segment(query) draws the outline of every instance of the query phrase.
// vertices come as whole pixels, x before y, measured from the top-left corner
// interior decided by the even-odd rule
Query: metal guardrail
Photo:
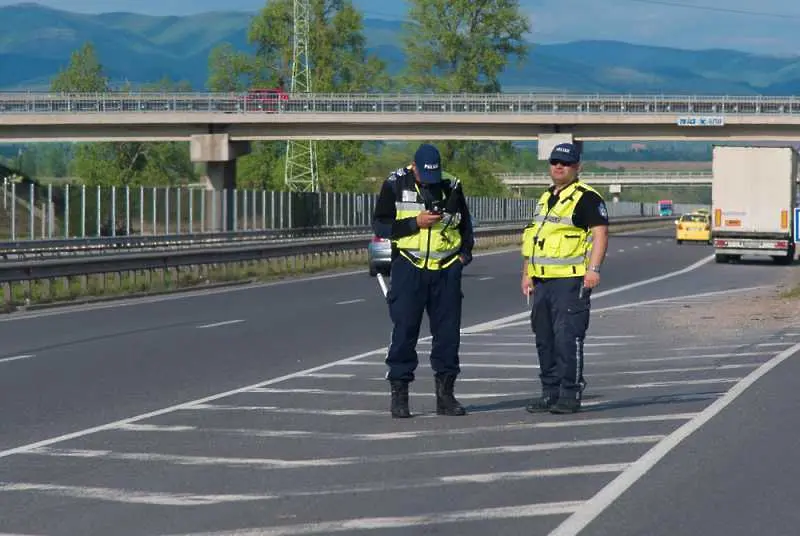
[[[64,256],[78,254],[107,254],[122,251],[166,249],[183,249],[193,247],[210,247],[224,244],[233,245],[242,243],[263,242],[278,243],[312,239],[327,240],[351,236],[361,236],[370,231],[370,227],[352,227],[273,229],[233,232],[183,234],[147,236],[135,235],[128,236],[52,239],[0,242],[0,257],[7,258],[12,255],[43,255]]]
[[[162,252],[143,252],[55,259],[15,261],[0,264],[0,283],[8,284],[16,282],[108,273],[150,270],[162,270],[190,266],[264,260],[276,258],[331,253],[366,249],[371,235],[365,235],[324,241],[304,241],[280,244],[228,245],[222,247],[200,248]],[[477,237],[492,237],[517,232],[521,233],[522,225],[518,224],[475,229]],[[671,221],[673,217],[635,217],[613,219],[611,225]]]
[[[556,93],[442,94],[410,94],[388,93],[338,94],[292,93],[285,98],[267,99],[249,96],[245,93],[180,93],[158,92],[69,94],[46,92],[0,92],[0,114],[175,113],[254,113],[331,114],[354,113],[411,114],[416,113],[437,114],[481,113],[526,114],[661,114],[800,115],[800,98],[793,96],[741,96],[582,94]]]
[[[592,185],[626,184],[633,185],[699,185],[710,186],[714,175],[710,172],[656,172],[640,171],[642,172],[602,173],[581,173],[581,179]],[[520,173],[506,172],[493,175],[509,187],[550,185],[552,181],[547,173]]]

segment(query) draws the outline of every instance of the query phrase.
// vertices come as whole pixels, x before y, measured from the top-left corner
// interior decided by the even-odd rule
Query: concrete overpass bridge
[[[0,93],[0,142],[63,141],[189,141],[198,135],[224,135],[231,142],[259,140],[311,139],[372,140],[538,140],[549,134],[567,134],[580,141],[609,140],[795,140],[800,138],[800,97],[624,95],[510,94],[291,94],[284,99],[266,101],[234,93],[123,93],[94,94]]]
[[[138,93],[67,94],[29,93],[0,93],[0,143],[135,141],[190,141],[192,161],[206,163],[212,188],[219,190],[235,188],[235,160],[250,151],[250,141],[300,139],[329,140],[538,140],[539,158],[546,159],[552,145],[566,141],[627,140],[696,140],[793,141],[800,138],[800,97],[718,96],[523,94],[290,94],[269,100],[242,93]]]

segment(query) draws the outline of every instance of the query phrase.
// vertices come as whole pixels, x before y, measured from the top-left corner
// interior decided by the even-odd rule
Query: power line
[[[625,0],[629,2],[662,6],[683,8],[703,11],[755,16],[760,16],[787,19],[796,19],[800,20],[800,14],[777,13],[752,10],[718,7],[703,5],[688,4],[679,2],[674,2],[667,0]]]

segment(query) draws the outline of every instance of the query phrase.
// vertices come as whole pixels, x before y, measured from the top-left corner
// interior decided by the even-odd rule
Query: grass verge
[[[169,269],[131,272],[120,272],[53,279],[27,281],[5,285],[2,312],[86,303],[231,285],[278,280],[317,273],[330,273],[361,268],[367,273],[367,251],[363,250],[326,254],[303,255],[258,261],[210,265],[200,265]],[[520,238],[518,233],[491,237],[478,237],[475,252],[517,247]],[[635,224],[612,226],[609,232],[614,233],[648,228],[663,227],[663,223],[656,224]]]

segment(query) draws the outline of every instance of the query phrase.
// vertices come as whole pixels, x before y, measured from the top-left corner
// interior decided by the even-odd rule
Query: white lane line
[[[690,385],[700,385],[722,383],[734,383],[742,379],[742,377],[738,377],[734,378],[718,378],[687,380],[682,380],[655,382],[636,384],[615,385],[611,386],[604,386],[603,389],[614,389],[618,388],[631,389],[654,388]]]
[[[619,248],[618,253],[624,253],[625,251],[624,249],[620,249]]]
[[[0,458],[4,458],[33,449],[58,443],[113,429],[125,424],[129,424],[181,410],[189,408],[194,405],[211,402],[237,394],[243,393],[255,388],[264,387],[302,376],[309,373],[323,371],[344,364],[348,364],[369,356],[384,354],[386,350],[385,346],[380,348],[306,369],[209,396],[166,407],[160,409],[111,422],[7,449],[0,451]],[[715,258],[712,254],[704,259],[682,269],[655,277],[635,282],[595,294],[596,298],[688,273],[701,267]],[[496,327],[529,316],[530,311],[526,311],[472,326],[463,331],[472,332],[483,332],[490,331]],[[420,340],[427,340],[431,337],[425,337]]]
[[[197,326],[197,329],[202,329],[211,328],[229,325],[245,322],[242,318],[237,320],[232,320],[224,321]]]
[[[0,483],[0,492],[36,492],[55,496],[124,503],[172,506],[199,506],[238,502],[267,500],[276,498],[270,495],[209,495],[170,493],[155,493],[131,490],[95,487],[70,486],[40,483]]]
[[[25,355],[21,355],[10,357],[0,359],[0,363],[9,362],[25,359],[27,359],[36,356],[33,354],[23,354]]]
[[[644,244],[648,247],[652,246],[652,243],[651,243],[647,242],[649,243]]]
[[[469,346],[486,347],[533,347],[533,341],[521,342],[492,342],[488,343],[467,341],[462,341],[461,347]],[[584,348],[612,346],[629,346],[630,342],[607,342],[589,343],[588,338]],[[428,345],[432,344],[431,341],[426,341],[425,344]]]
[[[634,370],[626,370],[602,373],[594,373],[590,375],[593,377],[600,377],[624,375],[637,375],[660,374],[711,371],[717,371],[730,370],[744,368],[754,368],[760,365],[757,363],[750,363],[746,364],[720,365],[662,369]],[[460,379],[460,381],[468,381],[465,379]]]
[[[484,456],[517,454],[558,450],[657,443],[667,435],[640,435],[589,440],[540,443],[518,445],[412,452],[397,454],[383,454],[368,456],[355,456],[332,458],[292,459],[221,457],[165,454],[146,452],[116,452],[107,450],[57,449],[47,447],[31,451],[25,454],[54,457],[78,458],[161,463],[183,466],[217,466],[230,468],[285,469],[316,467],[337,467],[370,463],[383,463],[413,460],[468,456]]]
[[[485,281],[492,280],[495,278],[491,276],[486,276],[484,277],[479,278],[479,281]]]
[[[741,364],[717,366],[693,367],[661,369],[652,369],[637,371],[633,370],[622,370],[613,372],[599,373],[592,373],[590,377],[607,377],[637,375],[650,375],[693,372],[712,371],[720,371],[744,368],[754,368],[760,365],[757,363],[751,364]],[[528,383],[533,380],[528,377],[518,377],[483,377],[477,378],[459,377],[458,382],[463,383],[501,383],[505,382],[512,383]],[[370,377],[368,381],[375,381],[386,382],[385,377]]]
[[[211,404],[197,404],[180,411],[210,410],[208,411],[249,411],[282,414],[318,415],[331,416],[386,416],[386,410],[331,409],[313,408],[292,408],[272,406],[250,405],[245,406],[239,405]],[[126,425],[118,428],[123,429],[131,425]]]
[[[360,518],[304,524],[238,529],[231,531],[196,533],[188,533],[176,536],[300,536],[362,530],[397,529],[412,529],[416,527],[427,527],[433,525],[443,525],[476,521],[514,519],[569,514],[573,513],[582,503],[578,501],[571,502],[538,503],[507,507],[498,507],[446,512],[434,512],[411,516]]]
[[[312,388],[288,388],[284,389],[266,388],[255,388],[247,391],[251,393],[272,394],[304,394],[344,396],[368,396],[387,397],[386,391],[362,391],[340,390],[332,390]],[[458,393],[458,399],[469,399],[495,398],[521,396],[530,396],[531,394],[528,390],[521,392],[491,393]],[[436,393],[415,393],[415,397],[426,396],[435,397]]]
[[[576,512],[559,525],[549,536],[575,536],[605,510],[629,488],[646,474],[665,456],[687,438],[727,407],[759,379],[787,359],[800,351],[800,342],[776,355],[731,388],[722,396],[703,410],[694,418],[680,427],[642,456],[588,501]]]
[[[788,346],[792,344],[794,344],[790,341],[786,341],[782,342],[762,343],[755,345],[758,347],[767,347]]]
[[[359,303],[367,301],[364,299],[351,299],[353,300],[348,300],[344,301],[336,302],[336,305],[345,305]]]
[[[475,426],[468,428],[411,430],[380,433],[353,433],[323,432],[304,430],[277,430],[241,428],[210,428],[190,427],[186,430],[163,430],[163,432],[178,433],[195,431],[207,435],[211,433],[249,438],[298,439],[310,439],[362,441],[366,442],[408,440],[441,436],[461,436],[486,433],[501,433],[519,431],[526,431],[543,428],[604,425],[663,422],[689,420],[698,413],[677,413],[630,417],[590,418],[560,421],[524,422],[497,425]],[[607,401],[587,403],[587,407],[608,404]],[[688,395],[672,397],[674,399],[686,399]],[[149,430],[155,433],[160,430]],[[120,431],[128,431],[121,427]],[[518,407],[514,411],[521,411]]]
[[[132,432],[182,432],[195,430],[196,427],[183,425],[167,425],[145,424],[127,424],[119,427],[119,429]]]
[[[327,379],[351,379],[358,377],[354,374],[334,373],[310,373],[303,376],[304,378]]]
[[[772,352],[764,351],[766,352],[719,353],[711,354],[702,354],[682,356],[670,356],[654,358],[645,358],[624,360],[602,361],[595,362],[592,366],[621,365],[635,365],[638,363],[652,363],[670,361],[697,360],[702,359],[728,359],[740,357],[755,357],[759,356],[772,355]]]

